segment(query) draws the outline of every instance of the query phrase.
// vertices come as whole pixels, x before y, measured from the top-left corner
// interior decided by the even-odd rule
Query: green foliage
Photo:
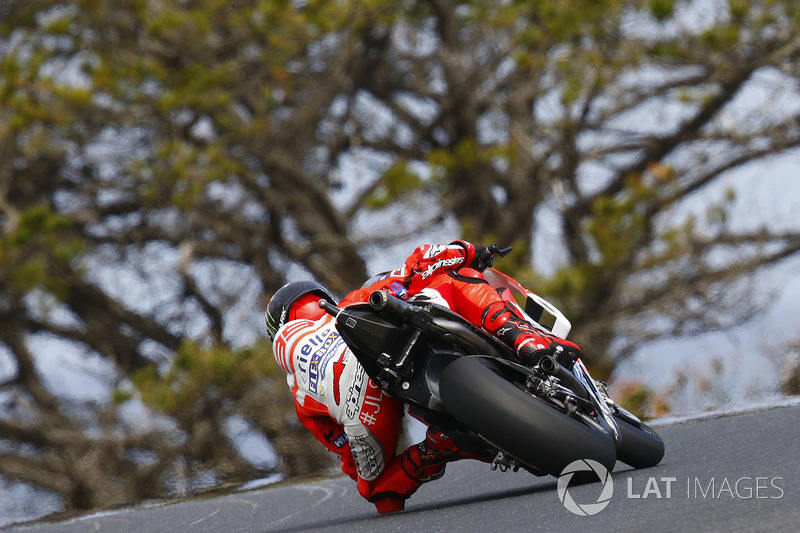
[[[614,398],[621,406],[629,411],[642,420],[646,420],[658,417],[663,416],[669,413],[669,409],[663,398],[650,388],[638,382],[624,384],[613,391]]]
[[[115,405],[120,405],[126,402],[132,398],[134,394],[130,391],[117,388],[113,391],[112,396],[112,403]]]
[[[731,16],[735,21],[742,21],[750,12],[751,6],[751,2],[748,0],[729,0],[728,3]]]
[[[435,180],[441,183],[459,177],[464,172],[482,168],[496,161],[513,162],[514,150],[513,146],[493,145],[484,146],[478,143],[474,138],[468,137],[462,139],[454,146],[448,149],[431,150],[427,157],[427,162],[432,166]]]
[[[169,368],[164,372],[159,372],[155,366],[150,366],[136,372],[133,376],[133,382],[146,404],[170,415],[178,417],[204,408],[207,403],[240,398],[243,392],[254,383],[282,373],[275,362],[267,343],[263,342],[246,349],[236,350],[221,346],[202,347],[188,340],[182,344]]]
[[[513,3],[518,19],[541,28],[539,35],[546,38],[549,43],[572,41],[584,36],[596,37],[604,21],[615,19],[624,7],[624,3],[610,0],[593,1],[589,0],[574,0],[570,2],[563,2],[556,0],[530,1],[523,0]],[[528,41],[529,43],[542,44],[543,38]],[[527,29],[522,32],[529,37],[533,35]],[[508,20],[509,14],[504,14],[503,19]]]
[[[409,168],[407,162],[400,160],[384,172],[380,185],[369,197],[365,199],[364,206],[370,209],[379,209],[399,200],[403,194],[417,189],[422,182],[419,176]]]
[[[630,176],[623,193],[613,196],[601,196],[596,199],[592,208],[592,215],[586,219],[583,235],[591,245],[592,254],[588,261],[566,266],[558,270],[544,285],[544,291],[556,297],[566,306],[566,310],[581,307],[580,302],[585,294],[597,292],[608,283],[608,277],[618,270],[625,262],[630,260],[642,247],[644,238],[649,241],[652,223],[650,207],[659,197],[659,192],[666,186],[657,182],[648,184],[639,177]]]
[[[675,0],[648,0],[648,6],[651,14],[658,20],[664,20],[668,18],[672,15],[674,8]]]
[[[703,44],[709,48],[720,51],[724,51],[728,50],[736,44],[739,40],[739,36],[740,28],[735,25],[725,25],[717,27],[712,27],[702,33],[701,38]]]
[[[73,224],[66,216],[53,212],[50,207],[43,205],[34,205],[21,213],[16,229],[0,236],[0,272],[12,288],[22,293],[38,288],[47,290],[57,297],[64,298],[70,282],[62,277],[63,272],[84,250],[84,243],[74,232]]]
[[[594,203],[592,216],[587,223],[586,234],[592,239],[599,257],[597,263],[612,267],[627,258],[634,249],[638,248],[637,242],[648,228],[650,217],[648,211],[652,201],[656,200],[658,187],[645,185],[641,179],[633,177],[628,180],[625,194],[612,197],[599,197]]]

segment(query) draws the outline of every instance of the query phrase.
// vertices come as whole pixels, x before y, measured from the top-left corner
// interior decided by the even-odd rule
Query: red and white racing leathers
[[[357,473],[359,478],[368,481],[374,480],[384,471],[387,461],[395,455],[403,411],[402,404],[382,391],[366,374],[335,328],[335,319],[327,314],[316,320],[297,320],[289,322],[279,330],[274,342],[274,353],[279,365],[288,373],[287,380],[295,399],[299,419],[328,449],[342,455],[342,470],[355,479]]]
[[[356,480],[360,494],[375,503],[380,512],[403,509],[402,500],[412,494],[422,482],[440,477],[445,463],[431,464],[432,451],[441,450],[444,445],[452,452],[456,447],[442,435],[429,432],[425,441],[396,456],[403,412],[402,403],[383,392],[367,375],[335,329],[334,318],[311,306],[305,306],[296,320],[289,321],[278,331],[273,344],[273,351],[278,363],[288,374],[287,381],[294,395],[298,418],[328,449],[340,455],[342,470]],[[518,327],[521,317],[483,278],[481,273],[468,267],[476,256],[475,246],[462,241],[457,241],[447,246],[425,245],[417,248],[401,268],[390,273],[368,287],[354,291],[340,302],[340,307],[367,300],[373,291],[381,289],[403,299],[425,290],[440,303],[454,310],[472,323],[485,328],[513,347],[540,337]],[[447,461],[459,459],[456,453],[449,453]]]

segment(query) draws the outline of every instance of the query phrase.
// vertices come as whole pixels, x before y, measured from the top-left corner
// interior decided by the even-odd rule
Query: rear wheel
[[[616,460],[616,448],[611,436],[568,416],[543,400],[527,392],[501,374],[500,369],[489,361],[478,357],[463,357],[452,362],[442,373],[440,383],[440,395],[444,405],[452,416],[500,450],[526,464],[551,475],[558,476],[569,463],[581,459],[596,460],[611,472]]]

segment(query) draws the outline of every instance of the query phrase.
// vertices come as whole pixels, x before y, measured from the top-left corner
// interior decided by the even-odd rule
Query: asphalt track
[[[612,475],[613,493],[606,507],[593,516],[579,516],[567,510],[558,497],[556,477],[539,478],[526,473],[491,471],[487,465],[469,461],[450,464],[444,478],[425,485],[408,501],[405,512],[380,517],[355,491],[354,483],[343,476],[311,483],[281,485],[223,496],[159,504],[90,515],[56,523],[41,522],[13,527],[11,531],[72,532],[92,531],[109,532],[340,532],[492,532],[545,531],[559,532],[753,531],[800,532],[800,403],[793,401],[767,408],[656,424],[666,444],[666,456],[659,466],[635,472],[619,462]],[[568,487],[568,494],[577,505],[595,504],[602,493],[602,483]]]

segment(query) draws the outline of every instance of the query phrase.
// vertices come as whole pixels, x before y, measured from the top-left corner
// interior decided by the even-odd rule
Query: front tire
[[[615,416],[616,421],[621,433],[621,445],[617,452],[618,460],[636,469],[652,467],[657,465],[663,458],[665,451],[664,443],[658,434],[643,422],[640,428]]]
[[[448,412],[461,423],[504,452],[530,466],[557,477],[569,463],[581,459],[591,459],[597,461],[610,472],[616,461],[616,448],[612,437],[571,418],[543,400],[523,390],[500,374],[500,369],[489,361],[479,357],[463,357],[454,361],[444,369],[440,381],[440,397]]]

